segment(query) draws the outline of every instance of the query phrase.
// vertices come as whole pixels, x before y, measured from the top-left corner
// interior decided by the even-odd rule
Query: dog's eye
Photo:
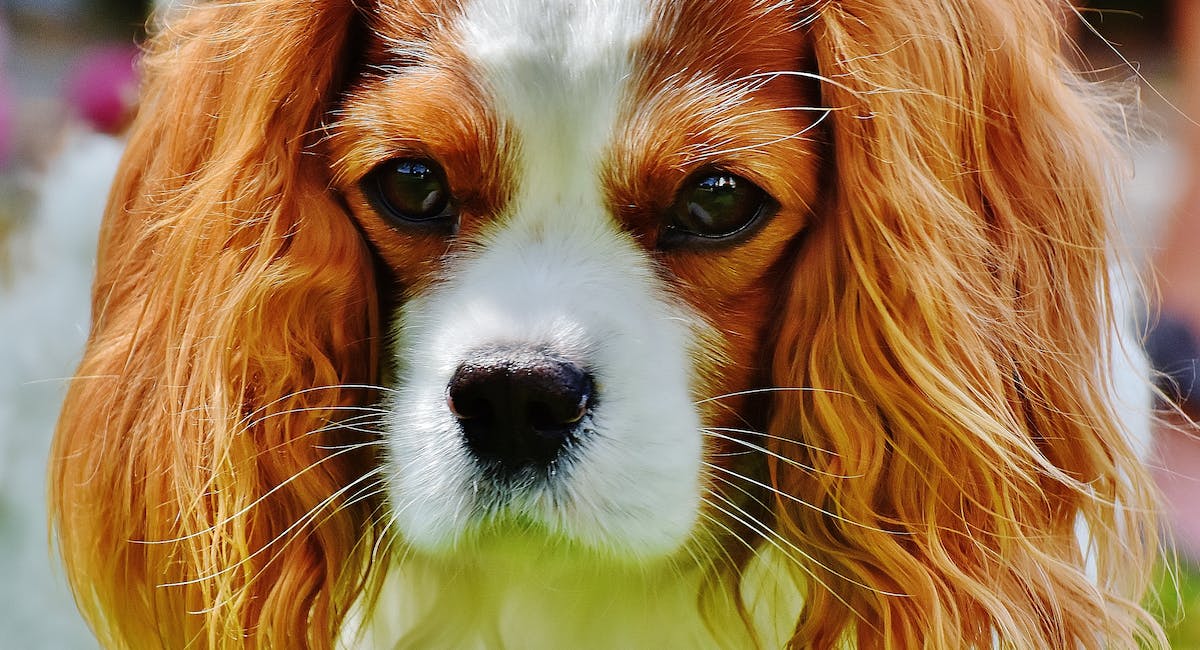
[[[704,240],[723,240],[731,238],[747,229],[770,211],[773,202],[761,188],[743,177],[725,171],[706,171],[694,176],[684,185],[670,209],[669,216],[670,220],[663,234],[666,244],[673,245],[689,238],[700,238]]]
[[[433,160],[414,158],[402,158],[388,161],[378,166],[367,175],[362,184],[362,189],[377,210],[393,220],[420,223],[431,222],[451,216],[450,205],[451,194],[443,171]]]

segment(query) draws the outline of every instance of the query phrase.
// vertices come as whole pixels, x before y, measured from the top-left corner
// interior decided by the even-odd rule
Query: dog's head
[[[389,567],[380,550],[447,559],[521,544],[644,572],[700,573],[737,603],[739,572],[763,549],[775,549],[803,584],[803,605],[787,622],[799,647],[839,643],[990,647],[997,635],[1018,647],[1133,642],[1144,616],[1134,603],[1152,537],[1144,478],[1109,406],[1105,125],[1096,101],[1080,90],[1058,55],[1059,31],[1045,0],[759,2],[490,0],[381,2],[251,0],[194,7],[151,42],[144,98],[104,226],[89,347],[61,419],[51,477],[57,529],[77,593],[103,640],[110,643],[330,645],[349,610]],[[1090,549],[1075,532],[1080,520],[1094,533]]]

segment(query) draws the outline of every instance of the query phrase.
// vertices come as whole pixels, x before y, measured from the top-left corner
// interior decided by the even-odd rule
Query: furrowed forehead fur
[[[1060,54],[1060,30],[1045,0],[526,2],[507,0],[381,2],[251,0],[196,5],[149,43],[142,104],[103,224],[89,344],[62,413],[51,464],[52,520],[77,598],[104,645],[114,647],[334,647],[357,606],[367,611],[397,553],[380,434],[360,423],[380,421],[391,323],[453,287],[497,246],[567,232],[592,234],[611,263],[588,265],[640,289],[629,312],[648,304],[692,382],[680,396],[705,429],[694,434],[696,522],[695,604],[713,631],[755,646],[754,611],[738,576],[764,554],[777,558],[765,571],[794,576],[804,600],[775,622],[791,647],[1087,647],[1134,648],[1162,637],[1139,603],[1155,548],[1149,481],[1115,419],[1109,387],[1106,194],[1111,148],[1103,98],[1076,80]],[[779,202],[778,212],[736,246],[659,248],[664,213],[688,178],[711,165],[750,180]],[[381,162],[402,157],[431,158],[443,167],[459,208],[459,230],[450,239],[390,226],[369,208],[358,183]],[[1094,536],[1089,546],[1075,532],[1082,521]]]

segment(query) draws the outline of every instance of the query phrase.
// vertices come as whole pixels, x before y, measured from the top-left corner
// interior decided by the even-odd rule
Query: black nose
[[[535,349],[507,347],[477,351],[459,366],[448,384],[448,405],[458,420],[467,446],[474,456],[486,465],[505,473],[513,473],[525,468],[546,469],[578,432],[579,424],[593,401],[593,385],[590,375],[576,363]]]

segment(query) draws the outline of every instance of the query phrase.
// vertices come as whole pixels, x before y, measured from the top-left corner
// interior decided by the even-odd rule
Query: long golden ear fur
[[[1045,0],[933,1],[836,0],[822,4],[813,27],[825,105],[831,107],[835,194],[796,264],[785,321],[775,352],[775,385],[811,387],[778,398],[771,429],[818,448],[801,461],[816,471],[799,473],[776,461],[771,470],[775,488],[810,500],[839,519],[777,499],[777,529],[814,556],[805,567],[830,587],[811,584],[791,642],[797,647],[991,648],[1080,648],[1137,648],[1139,638],[1162,643],[1159,628],[1138,606],[1156,550],[1152,489],[1110,406],[1106,352],[1113,317],[1107,296],[1108,192],[1114,143],[1098,98],[1072,75],[1059,53],[1060,32]],[[1077,537],[1077,521],[1084,521],[1095,539],[1089,549]],[[795,447],[776,444],[775,452],[796,456]]]
[[[346,214],[330,195],[324,162],[306,151],[335,90],[354,16],[353,4],[336,0],[291,3],[250,1],[194,8],[157,38],[146,58],[144,99],[103,224],[90,339],[62,414],[52,455],[52,522],[81,607],[105,647],[329,647],[369,572],[371,492],[369,446],[344,431],[328,431],[334,408],[355,409],[369,398],[353,386],[374,380],[377,310],[369,255]]]

